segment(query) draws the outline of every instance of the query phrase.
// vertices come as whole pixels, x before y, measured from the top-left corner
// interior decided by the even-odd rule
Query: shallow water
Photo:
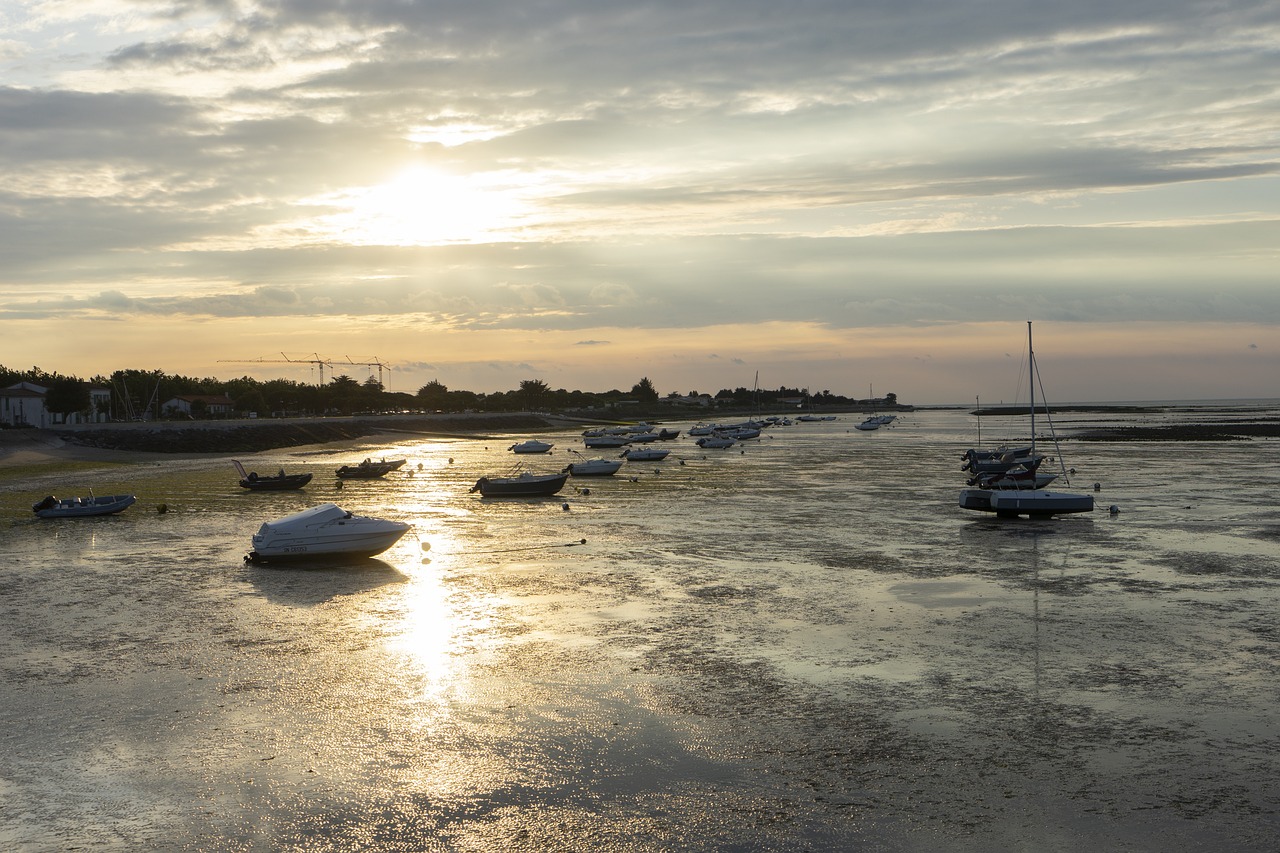
[[[1045,521],[1003,520],[958,509],[959,454],[974,441],[972,420],[961,411],[908,414],[891,430],[856,432],[857,418],[779,428],[741,449],[703,452],[682,435],[664,463],[628,463],[615,478],[582,478],[554,499],[484,500],[466,492],[475,479],[522,462],[539,471],[567,465],[576,434],[555,434],[552,454],[516,458],[505,448],[524,437],[353,445],[260,454],[250,468],[315,471],[314,482],[300,493],[243,494],[227,459],[180,459],[0,486],[1,638],[0,846],[6,849],[321,850],[867,850],[1272,849],[1277,831],[1280,526],[1280,443],[1063,443],[1078,492],[1099,484],[1097,513]],[[278,569],[241,561],[259,523],[322,501],[415,524],[415,532],[379,558],[351,568]],[[59,521],[33,519],[28,506],[45,494],[87,489],[135,492],[139,502],[120,517]],[[336,489],[335,467],[382,455],[410,459],[401,473]],[[1097,416],[1054,417],[1060,432]]]

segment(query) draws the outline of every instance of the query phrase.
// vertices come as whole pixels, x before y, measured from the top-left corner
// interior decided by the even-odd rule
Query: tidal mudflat
[[[1,635],[0,847],[24,851],[80,849],[237,850],[1271,850],[1280,827],[1279,680],[1280,442],[1066,442],[1076,490],[1098,488],[1096,513],[1047,521],[1004,521],[958,509],[959,454],[974,441],[964,412],[920,412],[876,433],[853,431],[856,419],[779,428],[741,449],[705,452],[680,438],[662,463],[628,463],[614,478],[576,482],[556,499],[497,501],[466,494],[475,478],[509,469],[514,436],[483,440],[389,440],[259,453],[253,465],[316,473],[301,493],[244,494],[226,458],[179,457],[35,472],[0,484]],[[261,521],[322,501],[414,523],[416,531],[378,559],[345,568],[280,569],[243,563],[249,537]],[[49,523],[31,517],[31,501],[88,487],[138,493],[138,504],[118,517]],[[397,476],[337,488],[333,468],[369,455],[409,458]],[[566,432],[530,468],[563,467],[582,444]]]

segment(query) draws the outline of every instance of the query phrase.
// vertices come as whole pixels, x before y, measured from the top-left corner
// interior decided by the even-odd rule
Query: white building
[[[230,417],[234,411],[234,402],[228,397],[224,395],[179,395],[165,402],[160,409],[167,415],[179,414],[192,416],[194,411],[202,411],[203,416],[214,417]]]
[[[107,422],[109,418],[111,391],[106,388],[90,388],[90,410],[66,415],[49,411],[46,404],[48,388],[34,383],[23,382],[0,390],[0,424],[10,427],[29,426],[42,429],[58,425],[74,425]]]

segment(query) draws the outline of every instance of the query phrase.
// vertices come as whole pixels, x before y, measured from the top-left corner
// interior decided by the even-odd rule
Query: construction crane
[[[313,358],[291,358],[286,354],[281,352],[282,359],[259,358],[255,359],[240,359],[236,360],[226,359],[217,360],[221,363],[269,363],[310,364],[319,368],[319,383],[321,387],[325,384],[324,371],[326,366],[332,367],[332,361],[320,358],[317,353],[313,353]]]
[[[383,380],[383,371],[384,367],[390,371],[390,365],[381,361],[378,357],[374,356],[373,361],[365,362],[360,362],[354,361],[348,356],[343,356],[347,359],[347,363],[356,366],[378,367],[378,383],[385,391],[386,387]]]

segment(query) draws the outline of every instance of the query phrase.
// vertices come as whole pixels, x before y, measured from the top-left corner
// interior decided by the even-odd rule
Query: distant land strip
[[[1112,426],[1087,429],[1070,434],[1072,439],[1080,441],[1107,441],[1111,442],[1134,441],[1160,442],[1179,441],[1240,441],[1280,437],[1280,421],[1269,419],[1261,421],[1178,424],[1151,426]]]
[[[244,453],[365,438],[389,432],[410,433],[422,435],[462,435],[477,439],[490,432],[501,432],[546,430],[554,425],[552,419],[527,413],[486,413],[473,415],[462,414],[416,418],[406,416],[329,419],[300,419],[296,421],[248,421],[181,423],[167,422],[118,424],[58,429],[51,431],[68,444],[117,451],[182,454],[203,453],[219,454]]]

